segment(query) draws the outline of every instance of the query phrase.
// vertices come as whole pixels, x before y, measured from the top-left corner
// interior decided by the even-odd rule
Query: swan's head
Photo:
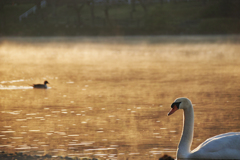
[[[172,114],[179,109],[188,109],[186,108],[191,107],[191,103],[192,104],[190,100],[188,98],[184,98],[185,97],[181,98],[178,98],[172,103],[170,113],[169,111],[168,116]]]
[[[50,84],[49,83],[48,81],[44,81],[45,86],[46,84]]]

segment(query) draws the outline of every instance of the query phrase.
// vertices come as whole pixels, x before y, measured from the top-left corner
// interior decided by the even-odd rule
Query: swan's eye
[[[179,106],[181,102],[175,102],[171,105],[171,109],[172,108],[176,105],[179,110]]]

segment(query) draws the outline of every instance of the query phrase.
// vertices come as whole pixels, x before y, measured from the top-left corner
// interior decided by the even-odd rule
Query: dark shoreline
[[[35,155],[34,156],[28,155],[20,152],[16,153],[18,152],[12,153],[7,153],[3,151],[1,152],[0,153],[0,159],[3,160],[51,160],[49,159],[58,160],[99,160],[95,158],[82,158],[72,157],[74,158],[66,156],[65,157],[59,156],[55,157],[54,155],[54,157],[48,154],[47,154],[43,156]]]

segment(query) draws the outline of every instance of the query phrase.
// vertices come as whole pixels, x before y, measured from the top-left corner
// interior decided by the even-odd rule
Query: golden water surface
[[[68,38],[64,37],[18,38],[0,38],[0,151],[4,151],[9,153],[22,152],[33,155],[42,155],[49,154],[53,156],[87,157],[91,158],[129,160],[135,159],[156,160],[163,154],[167,154],[175,158],[176,151],[182,129],[182,111],[178,111],[171,116],[167,116],[171,103],[178,97],[188,97],[194,103],[195,119],[195,127],[192,149],[208,138],[212,136],[226,132],[240,131],[240,40],[240,36],[231,36],[197,37],[193,36],[171,37],[163,37],[80,37]],[[49,82],[48,89],[33,89],[31,85],[44,82],[45,79]]]

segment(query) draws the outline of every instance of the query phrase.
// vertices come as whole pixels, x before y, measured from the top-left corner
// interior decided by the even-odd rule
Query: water
[[[22,152],[33,155],[42,155],[49,154],[54,156],[91,157],[106,159],[158,159],[164,153],[174,157],[181,134],[182,128],[182,111],[178,111],[169,117],[167,116],[172,102],[178,97],[189,97],[194,104],[195,118],[195,129],[192,149],[208,138],[220,133],[239,131],[240,93],[239,37],[235,36],[217,36],[215,37],[157,37],[116,37],[88,38],[84,37],[70,38],[2,38],[0,46],[0,135],[0,150],[8,152]],[[50,89],[33,89],[31,85],[45,82],[43,80],[48,80]]]

